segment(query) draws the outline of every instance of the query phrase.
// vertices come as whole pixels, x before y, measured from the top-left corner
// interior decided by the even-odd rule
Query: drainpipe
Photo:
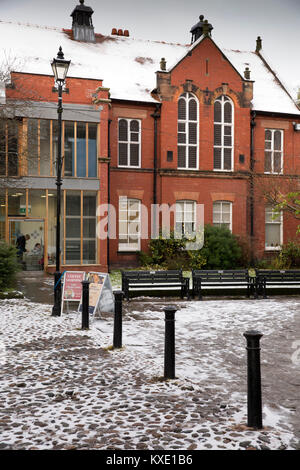
[[[153,204],[157,204],[157,148],[158,120],[160,117],[160,104],[157,104],[156,107],[155,111],[151,116],[154,120],[154,149],[153,170]],[[153,233],[156,234],[156,228],[157,224],[156,215],[156,211],[153,211],[153,220],[152,224]]]
[[[107,198],[108,207],[109,209],[110,199],[110,160],[111,156],[110,139],[110,127],[112,120],[108,118],[108,154],[107,152],[108,158],[108,164],[107,185],[107,193],[108,191]],[[110,264],[110,232],[109,234],[110,226],[110,212],[108,208],[107,219],[108,219],[107,230],[107,260],[108,272],[110,272],[109,266]]]
[[[254,154],[254,129],[256,125],[255,120],[256,114],[254,110],[251,114],[251,126],[250,149],[250,229],[251,259],[251,266],[255,265],[254,264],[254,208]]]

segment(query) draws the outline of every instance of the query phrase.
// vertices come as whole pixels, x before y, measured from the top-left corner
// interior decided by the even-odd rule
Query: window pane
[[[186,164],[186,161],[185,157],[186,153],[186,148],[182,146],[178,146],[178,167],[183,168],[185,168]]]
[[[86,177],[86,124],[84,123],[77,123],[77,173],[77,177]]]
[[[272,134],[271,131],[266,129],[265,132],[265,140],[271,141],[272,138],[271,135]]]
[[[66,238],[76,238],[80,237],[81,233],[81,223],[80,218],[75,218],[67,217],[66,220]]]
[[[266,224],[265,235],[265,240],[266,246],[270,246],[268,247],[275,246],[273,247],[281,245],[280,244],[280,231],[281,227],[280,224]]]
[[[185,120],[186,118],[186,102],[184,98],[180,98],[178,101],[178,119],[181,120]]]
[[[128,141],[128,127],[127,122],[125,119],[121,119],[119,122],[119,141]]]
[[[40,176],[50,176],[50,130],[51,120],[40,120]]]
[[[133,132],[139,132],[139,122],[136,120],[132,120],[130,123],[130,131]]]
[[[197,156],[196,147],[190,147],[188,148],[189,156],[189,168],[197,168]]]
[[[272,153],[270,152],[265,152],[265,160],[264,171],[267,172],[271,172],[272,170],[272,162],[271,164]]]
[[[192,144],[197,144],[197,124],[195,123],[189,123],[189,143]]]
[[[83,197],[83,216],[96,216],[96,194],[85,194],[84,192]]]
[[[231,148],[225,148],[224,151],[224,169],[227,170],[231,170],[231,169],[232,161],[231,163],[232,156],[232,152]]]
[[[189,120],[193,121],[197,121],[197,104],[196,100],[192,99],[189,102]]]
[[[275,131],[274,134],[274,150],[281,150],[281,131]]]
[[[74,162],[75,155],[74,134],[74,123],[72,122],[65,122],[65,126],[64,147],[64,175],[67,176],[74,176],[75,167]]]
[[[221,103],[218,101],[217,100],[214,104],[214,121],[217,122],[221,122],[222,120],[221,107]]]
[[[216,125],[215,123],[214,128],[214,145],[222,145],[221,139],[222,131],[222,126],[220,125]]]
[[[277,152],[274,152],[274,172],[279,173],[282,171],[281,157],[281,153]]]
[[[221,169],[221,148],[214,148],[214,169]]]
[[[89,123],[88,126],[88,176],[91,177],[97,177],[97,124]]]
[[[80,216],[80,193],[76,194],[75,190],[73,195],[72,192],[68,192],[66,196],[66,215],[73,216]]]
[[[20,189],[8,189],[8,216],[23,216],[23,218],[26,214],[26,190],[24,189],[18,190]]]
[[[83,263],[86,264],[95,264],[96,262],[96,240],[83,240]]]
[[[119,165],[124,166],[126,166],[128,161],[127,156],[127,152],[128,144],[124,143],[119,143]]]
[[[178,143],[185,144],[186,142],[186,134],[184,133],[178,133]]]
[[[31,217],[44,218],[46,213],[46,191],[44,190],[36,190],[30,189],[28,192],[28,213],[29,217]],[[49,192],[51,194],[52,194],[50,190]]]
[[[28,175],[34,176],[38,175],[38,119],[28,119],[27,132],[27,161]]]
[[[139,164],[139,145],[137,144],[130,144],[130,165],[133,166],[138,166]]]
[[[66,261],[65,259],[66,264],[80,264],[80,239],[76,240],[66,240]]]
[[[224,146],[228,146],[228,147],[230,146],[231,148],[232,143],[231,136],[226,136],[225,134],[224,139]]]
[[[231,123],[232,121],[232,106],[230,102],[226,102],[224,105],[224,122]]]

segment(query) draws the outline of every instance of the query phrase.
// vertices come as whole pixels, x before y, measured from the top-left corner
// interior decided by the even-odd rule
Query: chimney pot
[[[119,36],[123,36],[123,30],[122,29],[118,29],[118,34]]]
[[[112,28],[112,30],[111,34],[113,35],[117,35],[117,29],[116,28]]]
[[[129,30],[124,30],[124,36],[129,37]]]
[[[244,78],[250,80],[250,72],[251,74],[249,67],[246,67],[244,71]]]

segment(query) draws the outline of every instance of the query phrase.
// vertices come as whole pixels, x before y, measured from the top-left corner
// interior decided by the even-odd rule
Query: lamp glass
[[[57,82],[64,82],[67,74],[70,63],[70,61],[63,60],[59,59],[53,59],[52,66],[53,71],[56,83]]]

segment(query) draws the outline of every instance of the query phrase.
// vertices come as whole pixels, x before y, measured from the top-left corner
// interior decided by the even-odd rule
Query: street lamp
[[[62,92],[69,66],[71,61],[64,60],[64,55],[60,46],[57,58],[54,58],[51,64],[56,82],[58,87],[58,106],[57,110],[58,114],[58,142],[56,166],[57,205],[57,212],[56,235],[56,270],[54,278],[54,305],[52,311],[52,316],[61,316],[61,283],[60,260],[60,229],[61,207],[61,192],[62,180],[61,176],[62,162],[61,150],[62,136],[62,114],[63,110],[62,105]]]

